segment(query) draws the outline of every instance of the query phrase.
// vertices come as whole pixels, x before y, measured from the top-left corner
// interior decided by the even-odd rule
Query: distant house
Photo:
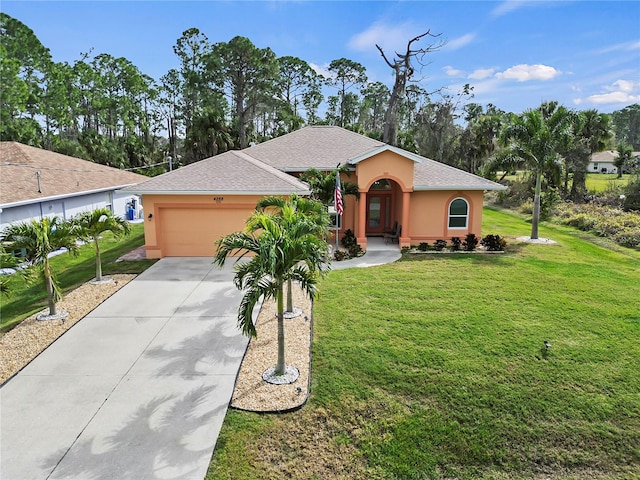
[[[122,217],[139,216],[141,208],[138,196],[130,192],[122,193],[118,189],[145,181],[148,177],[15,142],[0,142],[0,229],[11,223],[55,216],[67,219],[81,212],[104,207],[110,208],[115,214]]]
[[[168,256],[214,256],[215,241],[227,234],[243,229],[257,202],[266,195],[309,195],[309,187],[297,178],[311,168],[327,172],[341,164],[348,167],[350,175],[343,174],[341,179],[358,185],[359,197],[349,196],[344,197],[344,215],[336,221],[341,237],[347,229],[352,230],[361,246],[366,249],[368,237],[381,236],[398,225],[398,247],[456,237],[464,238],[470,232],[480,237],[484,191],[506,189],[502,185],[339,127],[309,126],[288,134],[239,151],[229,151],[159,176],[123,190],[141,195],[145,206],[145,241],[147,258],[160,258]]]
[[[598,152],[593,154],[587,168],[588,173],[618,173],[617,168],[614,164],[615,159],[619,156],[617,150],[605,150],[607,151]],[[637,163],[640,159],[640,152],[633,152],[633,156]]]

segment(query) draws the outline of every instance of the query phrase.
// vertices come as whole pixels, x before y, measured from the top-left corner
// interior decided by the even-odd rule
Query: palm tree
[[[632,147],[626,144],[622,143],[617,145],[617,151],[618,155],[614,161],[614,165],[616,166],[617,170],[617,178],[622,178],[624,168],[631,163],[633,156],[633,151]]]
[[[326,206],[318,201],[302,197],[292,194],[289,200],[278,196],[272,196],[266,197],[259,201],[256,207],[257,211],[264,211],[271,208],[275,214],[281,214],[286,205],[288,204],[294,207],[296,211],[310,217],[317,227],[316,234],[321,238],[326,239],[330,220]],[[285,313],[293,313],[292,286],[292,281],[289,277],[287,284],[287,305]]]
[[[502,155],[523,165],[530,169],[535,177],[534,205],[532,219],[531,239],[537,239],[540,214],[540,198],[542,174],[556,170],[560,151],[566,151],[567,146],[571,139],[571,116],[569,111],[563,106],[558,107],[556,102],[543,103],[539,109],[531,109],[518,116],[514,116],[511,122],[507,124],[500,134],[500,142],[505,148]]]
[[[65,248],[71,253],[77,254],[77,247],[76,242],[78,238],[75,226],[70,222],[62,220],[58,217],[50,218],[46,217],[38,221],[24,222],[11,225],[5,228],[0,237],[0,241],[8,243],[8,249],[17,250],[24,249],[26,253],[24,259],[36,276],[44,281],[48,299],[49,315],[53,316],[57,315],[56,302],[61,299],[61,294],[57,286],[50,262],[49,255],[57,250]]]
[[[117,238],[130,233],[130,224],[125,220],[116,216],[107,208],[100,208],[93,211],[84,212],[73,218],[73,222],[78,228],[78,233],[80,238],[94,243],[96,252],[96,281],[102,281],[102,276],[101,255],[99,243],[100,236],[106,232],[111,232]]]
[[[342,173],[349,172],[348,166],[344,165],[330,172],[322,172],[313,168],[306,171],[300,176],[301,180],[307,182],[312,192],[312,198],[327,206],[333,203],[336,184],[336,176],[338,172]],[[347,195],[353,195],[359,198],[359,192],[357,184],[349,182],[341,182],[341,188],[343,197]]]
[[[276,299],[278,315],[278,356],[275,371],[275,375],[283,375],[286,369],[284,343],[284,283],[290,279],[300,282],[302,288],[313,301],[317,293],[317,280],[329,268],[325,262],[326,241],[317,235],[318,225],[313,218],[297,210],[295,202],[286,201],[278,214],[256,211],[247,221],[246,230],[227,235],[217,242],[217,250],[214,263],[222,267],[228,256],[239,255],[239,259],[252,254],[248,261],[236,263],[234,282],[237,288],[245,292],[238,311],[238,324],[244,334],[250,336],[257,336],[252,317],[253,308],[262,296],[265,299]]]

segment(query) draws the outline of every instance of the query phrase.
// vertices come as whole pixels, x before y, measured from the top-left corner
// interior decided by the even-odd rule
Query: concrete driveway
[[[248,342],[236,327],[236,316],[241,294],[232,284],[232,260],[223,271],[213,266],[211,258],[165,258],[132,281],[77,324],[0,389],[0,479],[6,480],[67,479],[88,480],[203,479],[232,394],[234,382]]]

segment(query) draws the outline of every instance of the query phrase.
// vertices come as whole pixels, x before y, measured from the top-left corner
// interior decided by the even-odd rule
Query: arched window
[[[456,198],[450,203],[449,208],[448,224],[449,228],[468,228],[468,221],[469,207],[468,203],[465,199],[461,198]]]

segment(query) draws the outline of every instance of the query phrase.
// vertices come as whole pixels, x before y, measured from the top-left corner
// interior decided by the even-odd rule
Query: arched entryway
[[[365,233],[367,237],[376,236],[381,236],[392,229],[394,222],[399,222],[397,208],[399,201],[398,195],[401,191],[397,183],[392,180],[384,178],[373,182],[367,194]]]

